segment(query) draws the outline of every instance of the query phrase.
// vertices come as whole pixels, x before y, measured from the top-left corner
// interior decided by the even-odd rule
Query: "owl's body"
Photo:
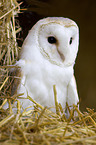
[[[23,44],[21,53],[20,58],[20,60],[15,64],[21,67],[21,79],[20,83],[17,88],[17,93],[24,93],[23,97],[27,98],[27,94],[28,95],[34,99],[35,101],[44,106],[52,107],[55,106],[54,99],[53,85],[56,85],[58,103],[62,103],[61,104],[64,109],[66,106],[66,102],[70,105],[77,104],[78,100],[79,101],[74,77],[74,73],[73,68],[78,49],[79,34],[78,33],[78,27],[75,22],[69,19],[65,18],[51,18],[49,17],[38,21],[30,31],[28,35]],[[23,108],[25,108],[29,106],[32,106],[32,102],[26,99],[20,99],[20,100],[22,104]]]
[[[33,62],[29,61],[25,62],[23,59],[24,62],[22,62],[27,64],[22,68],[23,74],[20,85],[18,87],[17,93],[24,93],[24,97],[28,95],[27,94],[33,98],[34,100],[44,106],[53,107],[55,104],[54,98],[53,85],[56,85],[57,94],[58,98],[58,102],[64,107],[66,106],[67,97],[68,85],[69,84],[71,79],[72,79],[73,73],[73,67],[71,66],[67,68],[68,67],[63,68],[56,65],[54,67],[54,64],[50,64],[50,62],[46,60],[46,61],[43,62],[43,59],[38,59],[38,61],[34,62],[34,59]],[[23,98],[22,103],[24,108],[29,107],[27,106],[32,106],[32,102],[26,100],[26,102],[25,103]],[[74,99],[74,96],[70,96],[73,97]],[[30,67],[30,72],[29,70]],[[76,97],[75,99],[77,99]],[[72,105],[71,103],[70,105]],[[77,103],[77,100],[76,101]],[[74,103],[75,105],[75,102]]]

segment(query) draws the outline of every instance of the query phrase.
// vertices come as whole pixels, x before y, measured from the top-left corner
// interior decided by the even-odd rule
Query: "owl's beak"
[[[64,63],[65,58],[63,54],[62,55],[62,51],[61,53],[59,49],[57,49],[58,53],[59,53],[60,57]]]

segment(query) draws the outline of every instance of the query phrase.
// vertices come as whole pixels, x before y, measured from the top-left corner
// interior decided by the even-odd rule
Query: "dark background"
[[[18,37],[18,42],[19,46],[21,46],[23,41],[21,41],[25,38],[27,34],[29,29],[40,19],[49,16],[63,17],[67,17],[73,20],[78,24],[80,32],[80,40],[79,51],[75,66],[75,74],[77,82],[78,89],[80,100],[80,107],[82,111],[85,111],[86,107],[92,108],[94,108],[96,112],[96,64],[96,0],[23,0],[23,4],[21,5],[21,9],[27,8],[27,11],[21,10],[22,13],[19,14],[17,19],[19,20],[20,25],[22,28],[22,32],[17,36]],[[20,36],[22,38],[20,41]]]

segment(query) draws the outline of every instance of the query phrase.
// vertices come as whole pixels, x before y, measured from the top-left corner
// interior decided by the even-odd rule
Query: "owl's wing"
[[[17,93],[17,89],[20,82],[21,70],[16,67],[16,68],[9,69],[9,83],[8,81],[9,85],[8,87],[7,90],[8,88],[7,92],[9,92],[10,96],[12,96]],[[9,108],[8,107],[8,102],[6,102],[6,104],[2,107],[5,109]],[[18,78],[19,78],[19,79],[18,80]]]
[[[68,85],[68,86],[67,90],[68,88],[67,92],[68,90],[67,101],[68,105],[71,106],[74,104],[75,104],[76,106],[79,101],[77,90],[76,83],[74,75],[73,76],[71,80]],[[79,106],[78,105],[78,107],[79,107]]]
[[[17,92],[17,88],[20,83],[21,73],[21,69],[20,68],[16,66],[16,67],[9,69],[9,88],[8,89],[10,93],[11,96],[12,94],[12,96]]]
[[[11,91],[11,95],[13,95],[18,92],[17,91],[19,84],[20,84],[24,85],[26,76],[24,75],[22,71],[22,66],[23,68],[25,64],[25,60],[24,60],[20,59],[22,60],[17,61],[15,65],[17,67],[12,70],[14,71],[11,71],[11,75],[13,78],[13,82]]]

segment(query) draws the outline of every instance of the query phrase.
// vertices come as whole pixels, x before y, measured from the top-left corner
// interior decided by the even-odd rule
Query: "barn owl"
[[[74,69],[73,69],[78,50],[79,36],[79,32],[77,24],[73,21],[67,18],[59,17],[49,17],[38,21],[29,32],[29,33],[24,42],[22,48],[19,61],[16,62],[16,65],[20,67],[21,74],[20,78],[20,82],[17,86],[15,83],[15,88],[18,87],[15,91],[16,94],[24,93],[23,97],[27,98],[27,94],[28,95],[41,105],[50,107],[55,106],[54,99],[53,85],[56,85],[58,103],[60,103],[64,109],[66,106],[66,101],[70,107],[74,104],[77,104],[79,100],[74,75]],[[32,106],[32,102],[30,100],[26,99],[20,99],[23,108],[25,108],[29,106]],[[14,93],[14,88],[13,91]]]

